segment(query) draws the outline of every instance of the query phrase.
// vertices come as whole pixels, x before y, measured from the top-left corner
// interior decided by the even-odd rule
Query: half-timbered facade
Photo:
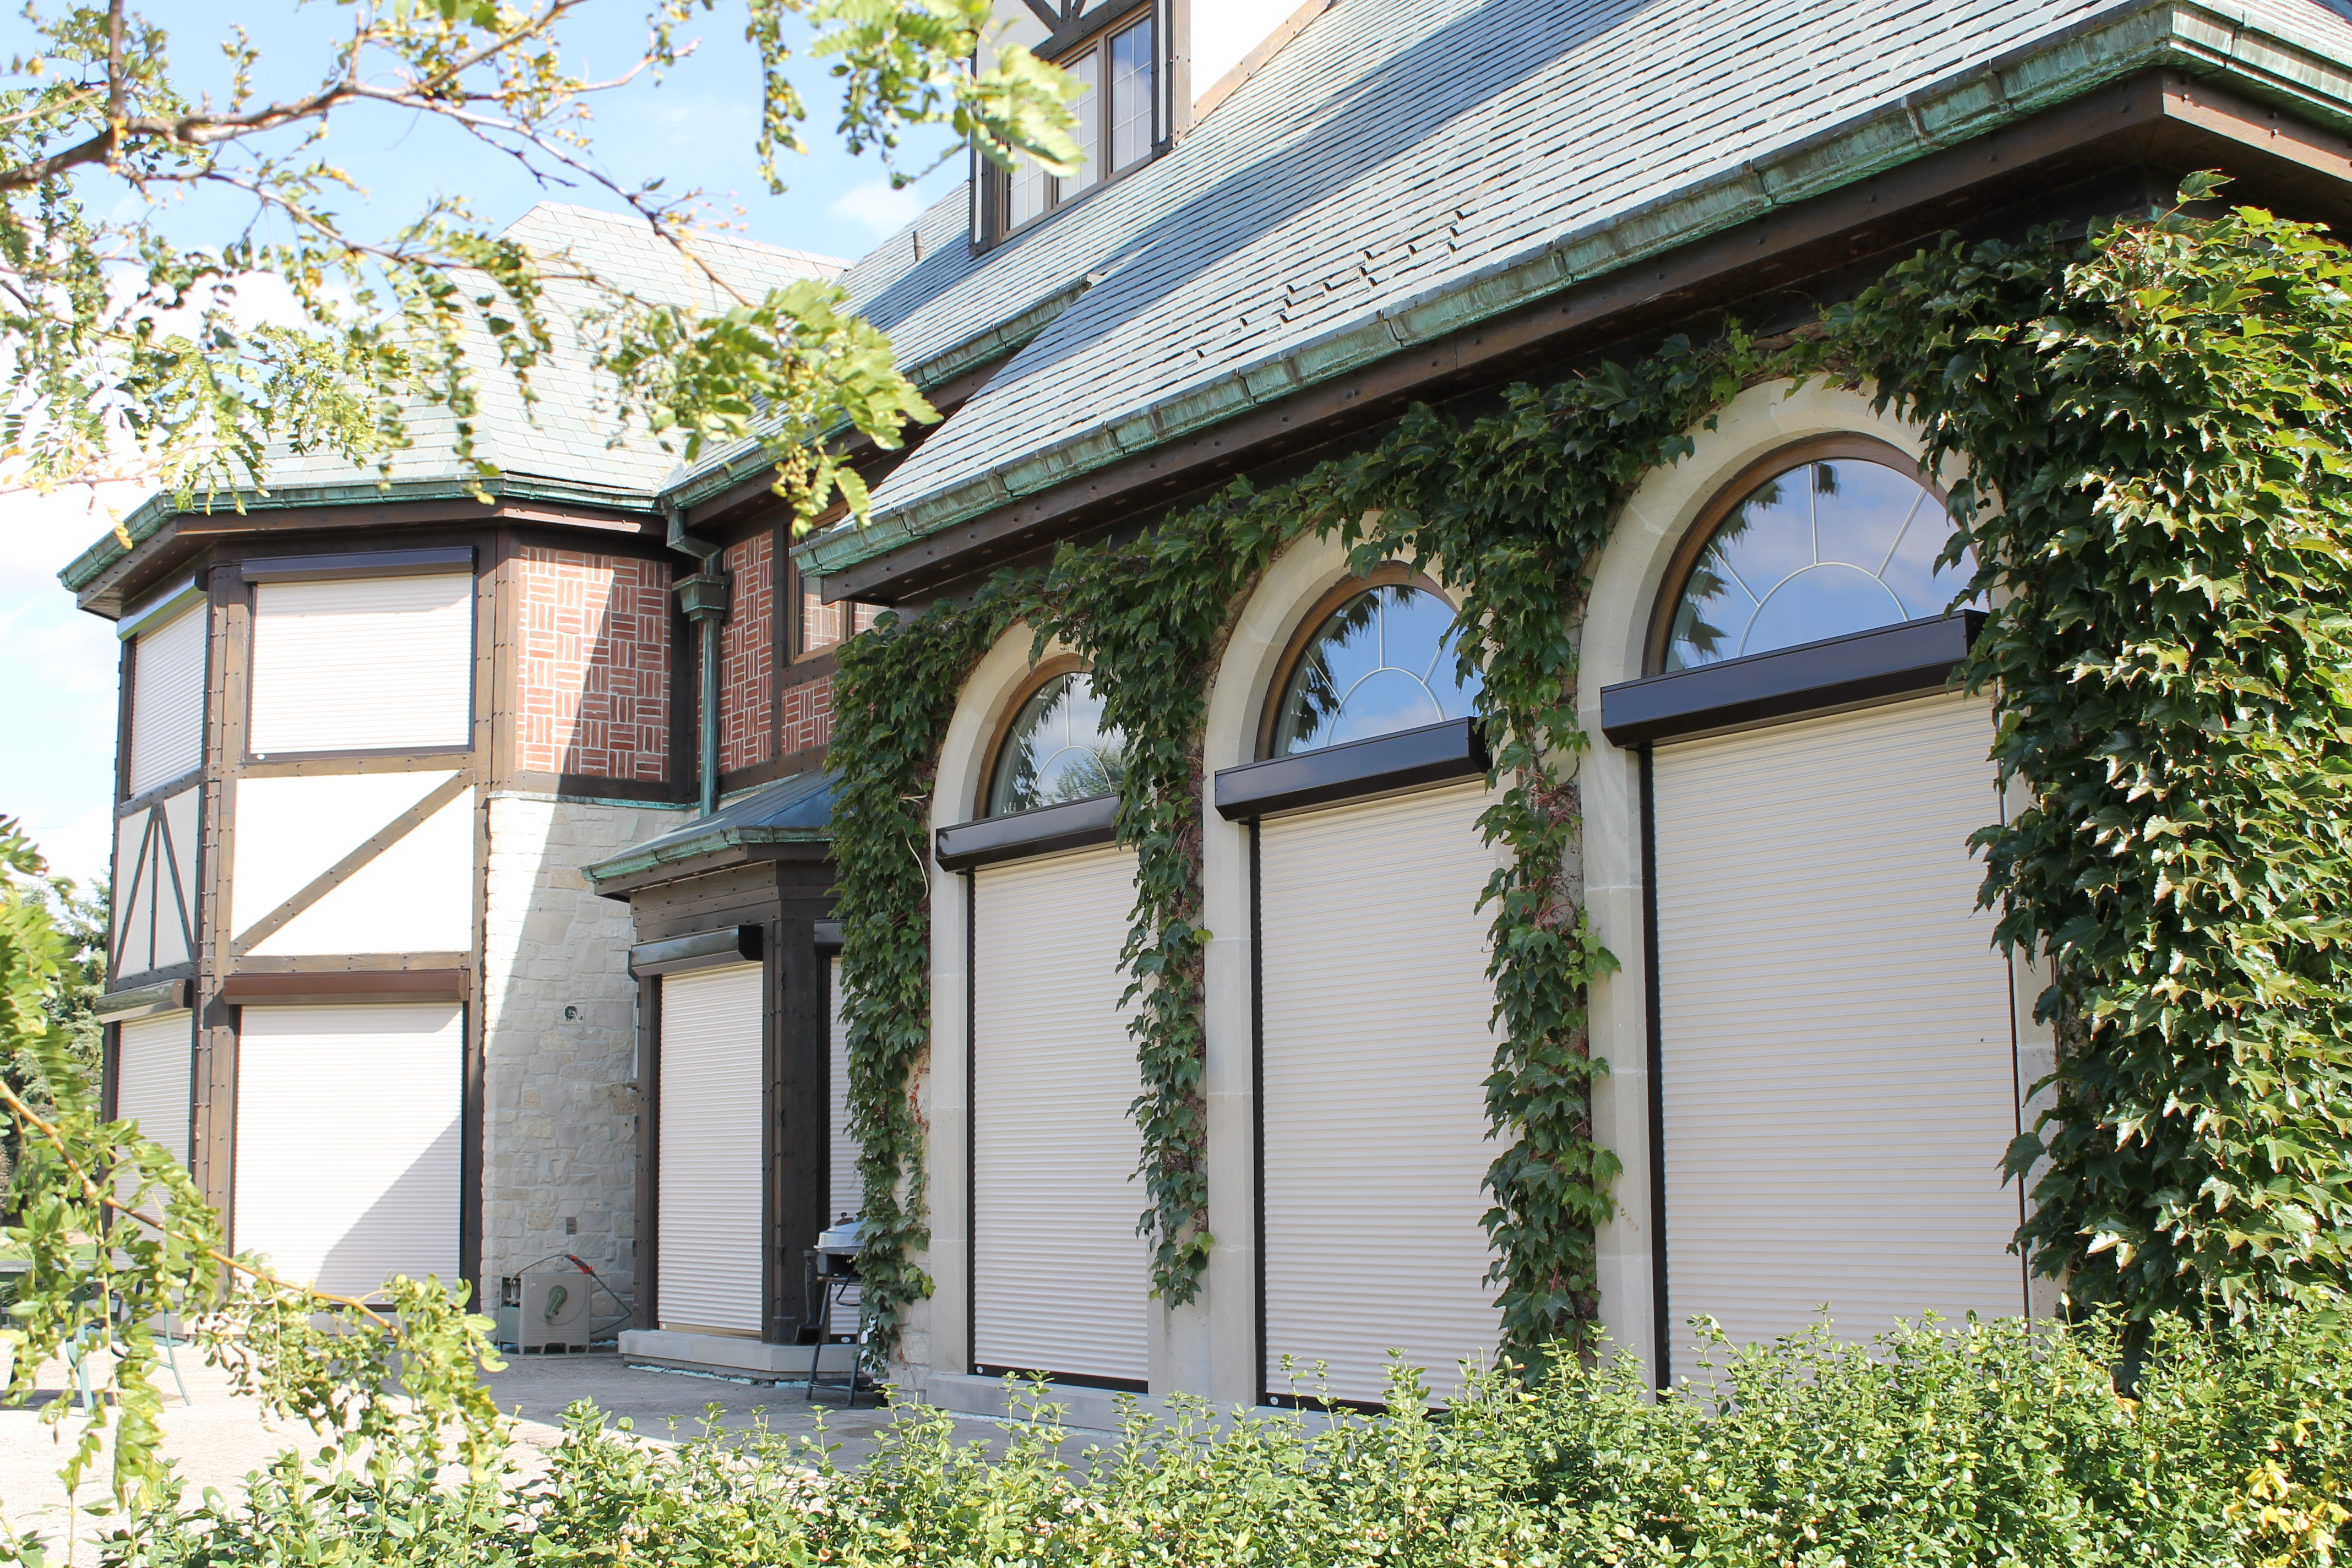
[[[1412,402],[1477,412],[1506,387],[1721,324],[1785,330],[1947,229],[1988,236],[2145,208],[2195,168],[2228,172],[2237,195],[2324,221],[2352,208],[2352,23],[2321,0],[1954,0],[1906,6],[1314,0],[1282,16],[1203,0],[1003,5],[1015,37],[1078,76],[1084,168],[1067,177],[988,170],[838,276],[946,416],[901,454],[871,458],[875,518],[795,542],[751,449],[683,472],[589,428],[585,404],[508,411],[488,505],[406,455],[391,485],[299,472],[237,516],[147,509],[66,576],[125,637],[109,1092],[153,1132],[177,1130],[236,1238],[332,1285],[397,1268],[493,1279],[567,1249],[634,1279],[633,1355],[776,1376],[819,1331],[804,1265],[816,1233],[860,1202],[845,1131],[825,768],[834,648],[886,605],[912,611],[1072,542],[1128,533],[1242,477],[1264,484],[1370,444]],[[1391,1349],[1447,1377],[1496,1338],[1481,1181],[1487,1164],[1485,773],[1442,586],[1303,541],[1250,588],[1213,678],[1205,733],[1209,1271],[1197,1301],[1156,1301],[1135,1225],[1135,1062],[1115,960],[1133,884],[1107,804],[1117,753],[1081,662],[1015,628],[961,691],[931,798],[932,1049],[922,1079],[933,1279],[893,1372],[936,1403],[992,1409],[1003,1371],[1045,1372],[1066,1387],[1277,1398],[1316,1361],[1336,1398],[1375,1398]],[[1943,689],[1970,626],[1934,564],[1942,491],[1914,432],[1853,392],[1751,386],[1626,504],[1580,624],[1583,905],[1622,968],[1591,988],[1591,1051],[1606,1060],[1594,1132],[1624,1166],[1600,1242],[1601,1316],[1617,1343],[1686,1370],[1694,1311],[1744,1337],[1784,1332],[1825,1302],[1855,1330],[1919,1312],[2046,1313],[2053,1303],[2006,1248],[2021,1211],[1996,1167],[2053,1046],[1972,906],[1966,833],[1997,815],[1983,704]],[[534,243],[645,244],[595,215],[544,208],[524,223]],[[835,270],[822,259],[740,246],[728,262],[757,279]]]

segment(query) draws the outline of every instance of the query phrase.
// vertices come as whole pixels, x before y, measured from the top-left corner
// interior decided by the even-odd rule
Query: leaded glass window
[[[1943,614],[1974,574],[1973,561],[1941,566],[1937,562],[1953,531],[1943,505],[1918,480],[1893,467],[1864,458],[1840,457],[1801,462],[1755,486],[1716,528],[1682,587],[1668,634],[1664,669],[1678,670]]]
[[[1102,707],[1085,672],[1071,672],[1049,679],[1026,700],[1015,717],[999,753],[990,788],[987,816],[1018,812],[1115,793],[1125,774],[1124,736],[1103,726]]]
[[[1468,716],[1481,682],[1475,672],[1463,680],[1457,667],[1455,614],[1439,595],[1408,585],[1391,584],[1370,588],[1341,604],[1313,633],[1279,700],[1271,754],[1280,757]]]

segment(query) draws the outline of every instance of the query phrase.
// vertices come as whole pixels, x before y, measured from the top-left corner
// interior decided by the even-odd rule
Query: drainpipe
[[[667,547],[699,559],[701,570],[676,583],[680,607],[698,629],[700,677],[699,816],[708,817],[717,810],[719,762],[719,634],[730,603],[730,577],[714,564],[720,548],[688,535],[682,508],[666,503]]]

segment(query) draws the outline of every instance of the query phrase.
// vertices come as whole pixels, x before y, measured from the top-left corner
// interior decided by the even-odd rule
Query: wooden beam
[[[231,951],[236,957],[242,957],[315,905],[343,882],[443,808],[472,788],[475,782],[469,772],[461,771],[444,782],[333,865],[236,937]]]

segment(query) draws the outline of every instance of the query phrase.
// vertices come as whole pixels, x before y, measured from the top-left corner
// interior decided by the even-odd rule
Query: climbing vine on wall
[[[884,1361],[898,1347],[910,1305],[929,1293],[930,1284],[909,1256],[929,1245],[924,1130],[915,1096],[917,1075],[929,1052],[929,796],[940,745],[961,686],[978,659],[1003,632],[1003,620],[992,605],[962,607],[948,602],[910,621],[887,614],[874,630],[842,644],[835,691],[833,851],[839,877],[838,915],[843,924],[842,1011],[847,1043],[849,1125],[858,1147],[865,1228],[859,1263],[871,1355]]]
[[[1489,885],[1498,1049],[1486,1087],[1490,1121],[1500,1148],[1486,1178],[1505,1344],[1529,1359],[1556,1341],[1582,1347],[1598,1314],[1595,1229],[1611,1215],[1618,1158],[1593,1140],[1591,1084],[1601,1065],[1589,1053],[1586,1000],[1588,983],[1617,962],[1599,944],[1579,899],[1580,806],[1573,770],[1588,742],[1576,721],[1578,646],[1585,586],[1619,506],[1646,472],[1690,452],[1690,437],[1762,363],[1753,345],[1738,332],[1704,351],[1675,338],[1631,368],[1611,364],[1544,391],[1515,387],[1503,412],[1461,426],[1422,409],[1340,478],[1349,489],[1348,532],[1360,563],[1403,555],[1454,590],[1465,628],[1460,660],[1484,673],[1477,708],[1503,790],[1481,819],[1488,838],[1509,851]]]
[[[1972,478],[1956,492],[1981,587],[2007,590],[1973,653],[1969,679],[1991,690],[2001,722],[1995,755],[2025,807],[1979,837],[2004,944],[2046,959],[2055,978],[2036,1006],[2062,1040],[2053,1108],[2011,1155],[2014,1172],[2041,1168],[2028,1237],[2042,1273],[2065,1276],[2075,1302],[2239,1312],[2265,1300],[2343,1297],[2352,1247],[2352,255],[2314,228],[2245,208],[2207,222],[2176,215],[2114,228],[2086,245],[2045,236],[2023,246],[1947,244],[1908,263],[1833,318],[1824,351],[1921,425],[1935,454],[1963,458]],[[2182,201],[2210,195],[2219,182],[2199,176]]]
[[[1598,1310],[1594,1240],[1621,1168],[1593,1139],[1586,988],[1612,963],[1580,906],[1576,648],[1588,576],[1624,497],[1745,384],[1800,373],[1866,383],[1926,427],[1934,456],[1965,459],[1954,542],[1983,563],[1973,589],[2005,591],[1966,674],[1996,693],[2000,765],[2032,804],[1979,836],[2003,943],[2052,963],[2056,981],[2038,1006],[2064,1039],[2053,1111],[2010,1155],[2039,1172],[2028,1245],[2080,1301],[2119,1300],[2136,1310],[2341,1292],[2352,1216],[2352,975],[2344,802],[2352,779],[2351,259],[2312,230],[2249,211],[2210,223],[2176,216],[2013,246],[1944,244],[1770,353],[1738,334],[1699,347],[1679,339],[1545,389],[1513,387],[1499,411],[1465,423],[1416,406],[1377,446],[1274,489],[1235,488],[1121,544],[1064,547],[1051,565],[845,647],[834,748],[856,1110],[869,1195],[866,1277],[886,1336],[927,1286],[904,1256],[923,1240],[921,1144],[908,1089],[928,1041],[928,789],[955,695],[982,652],[1016,621],[1079,652],[1129,751],[1117,833],[1138,852],[1138,904],[1124,954],[1144,1090],[1136,1102],[1157,1291],[1190,1300],[1208,1256],[1202,1095],[1202,728],[1213,670],[1244,595],[1281,546],[1309,532],[1343,540],[1360,568],[1397,558],[1436,574],[1460,599],[1499,791],[1481,825],[1508,853],[1489,886],[1498,1046],[1486,1091],[1498,1152],[1486,1177],[1506,1343],[1524,1357],[1587,1341]]]
[[[1058,637],[1088,662],[1106,725],[1125,736],[1125,766],[1116,826],[1118,841],[1137,851],[1135,921],[1122,949],[1142,1089],[1134,1104],[1147,1205],[1137,1227],[1153,1246],[1153,1292],[1176,1304],[1194,1300],[1213,1239],[1206,1226],[1203,958],[1210,934],[1201,924],[1203,814],[1202,727],[1213,667],[1240,598],[1277,547],[1304,525],[1294,509],[1261,507],[1244,486],[1213,504],[1185,512],[1124,545],[1062,548],[1039,577],[1001,585],[1043,643]]]
[[[1573,889],[1577,834],[1574,609],[1613,508],[1647,469],[1688,451],[1688,432],[1736,390],[1756,354],[1738,338],[1703,352],[1677,339],[1632,370],[1612,366],[1545,392],[1516,391],[1504,412],[1464,426],[1417,409],[1379,447],[1263,492],[1241,485],[1121,544],[1063,548],[1045,571],[997,579],[941,626],[996,631],[1016,621],[1067,644],[1091,665],[1106,722],[1127,737],[1117,836],[1138,853],[1136,920],[1124,949],[1143,1091],[1135,1103],[1148,1204],[1138,1227],[1154,1242],[1154,1289],[1174,1302],[1193,1299],[1208,1253],[1202,1095],[1202,724],[1213,668],[1246,593],[1281,546],[1308,532],[1342,536],[1363,568],[1396,557],[1439,574],[1465,605],[1462,658],[1486,676],[1478,701],[1503,787],[1483,825],[1510,853],[1490,886],[1499,1046],[1486,1092],[1500,1149],[1489,1175],[1499,1295],[1508,1342],[1530,1356],[1554,1340],[1581,1343],[1597,1309],[1593,1229],[1610,1213],[1616,1157],[1593,1142],[1583,988],[1609,957],[1596,942]],[[872,796],[926,805],[934,754],[905,743],[910,713],[932,714],[932,746],[980,646],[927,629],[927,619],[887,632],[860,658],[836,717],[835,767],[872,755],[898,770]],[[916,858],[882,845],[873,825],[843,821],[858,863],[906,882],[901,903],[919,898]],[[923,1005],[929,953],[916,942],[895,952],[894,993]],[[868,1279],[911,1279],[885,1233],[869,1238]],[[868,1176],[912,1191],[920,1151],[910,1144]],[[898,727],[887,752],[841,749],[875,723]],[[929,1015],[909,1013],[898,1061],[911,1062]]]

